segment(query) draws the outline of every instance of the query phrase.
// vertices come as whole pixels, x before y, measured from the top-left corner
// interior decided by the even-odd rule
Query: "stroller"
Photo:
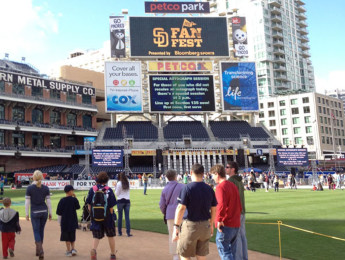
[[[82,215],[80,225],[79,225],[82,230],[85,231],[90,230],[91,222],[91,217],[90,212],[88,208],[88,204],[86,202],[86,197],[84,197],[84,206],[82,208]]]

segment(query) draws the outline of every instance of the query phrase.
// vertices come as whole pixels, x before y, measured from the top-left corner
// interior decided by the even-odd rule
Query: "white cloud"
[[[318,77],[316,74],[315,77],[316,91],[319,93],[325,94],[325,90],[344,89],[345,89],[345,80],[344,82],[345,71],[343,70],[340,70],[336,71],[330,71],[326,77]]]
[[[40,53],[44,53],[49,47],[48,43],[50,35],[58,33],[58,18],[62,16],[62,14],[55,14],[49,10],[47,5],[39,6],[33,6],[32,0],[11,0],[9,1],[0,1],[0,8],[1,12],[0,19],[0,33],[1,37],[0,46],[1,53],[0,54],[0,58],[3,58],[4,53],[9,53],[10,57],[8,58],[15,60],[19,60],[19,57],[26,56],[26,57],[35,55]]]

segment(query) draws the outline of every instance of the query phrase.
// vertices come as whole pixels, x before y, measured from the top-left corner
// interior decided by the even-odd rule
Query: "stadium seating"
[[[32,173],[36,170],[40,170],[42,173],[46,173],[54,175],[54,173],[61,173],[66,167],[66,165],[53,165],[55,166],[50,166],[38,168],[28,169],[18,171],[16,172],[25,173]]]
[[[263,128],[259,127],[251,127],[249,123],[245,121],[211,121],[210,124],[211,129],[214,135],[217,139],[226,140],[240,140],[242,134],[243,135],[249,135],[251,139],[266,139],[270,137],[265,131]]]
[[[116,127],[112,128],[107,128],[105,131],[104,135],[103,140],[120,140],[124,139],[123,132],[125,128],[127,135],[127,137],[133,137],[135,141],[136,140],[143,140],[141,141],[150,140],[157,140],[158,138],[158,129],[151,123],[153,122],[141,121],[123,121],[118,123]]]
[[[170,121],[163,129],[163,131],[165,140],[183,140],[183,136],[191,136],[193,141],[209,141],[210,139],[208,134],[202,123],[199,121]]]

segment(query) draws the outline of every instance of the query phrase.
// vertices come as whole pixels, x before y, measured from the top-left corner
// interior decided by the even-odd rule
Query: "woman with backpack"
[[[97,248],[99,244],[100,239],[104,238],[104,233],[108,238],[111,253],[110,258],[111,260],[116,259],[115,250],[115,235],[116,237],[115,223],[114,221],[116,218],[113,207],[117,204],[115,196],[112,190],[107,184],[109,180],[108,174],[105,172],[100,172],[97,176],[96,181],[96,185],[92,187],[89,191],[86,201],[88,205],[91,216],[91,229],[93,236],[93,248],[91,251],[91,260],[97,260]]]
[[[128,179],[125,173],[121,172],[118,176],[118,181],[116,185],[115,193],[117,198],[118,220],[118,235],[122,237],[122,228],[123,210],[125,215],[126,228],[126,232],[128,237],[132,236],[132,235],[130,231],[130,221],[129,217],[130,205],[130,188]]]

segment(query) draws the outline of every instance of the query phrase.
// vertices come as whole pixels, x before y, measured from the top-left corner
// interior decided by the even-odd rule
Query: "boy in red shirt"
[[[236,248],[236,241],[237,233],[239,232],[241,213],[242,210],[240,198],[238,190],[235,184],[226,180],[226,176],[225,169],[223,165],[216,165],[211,168],[211,173],[213,178],[217,185],[215,194],[218,203],[217,208],[215,221],[215,225],[217,229],[216,242],[219,254],[222,260],[234,259],[235,252]]]

